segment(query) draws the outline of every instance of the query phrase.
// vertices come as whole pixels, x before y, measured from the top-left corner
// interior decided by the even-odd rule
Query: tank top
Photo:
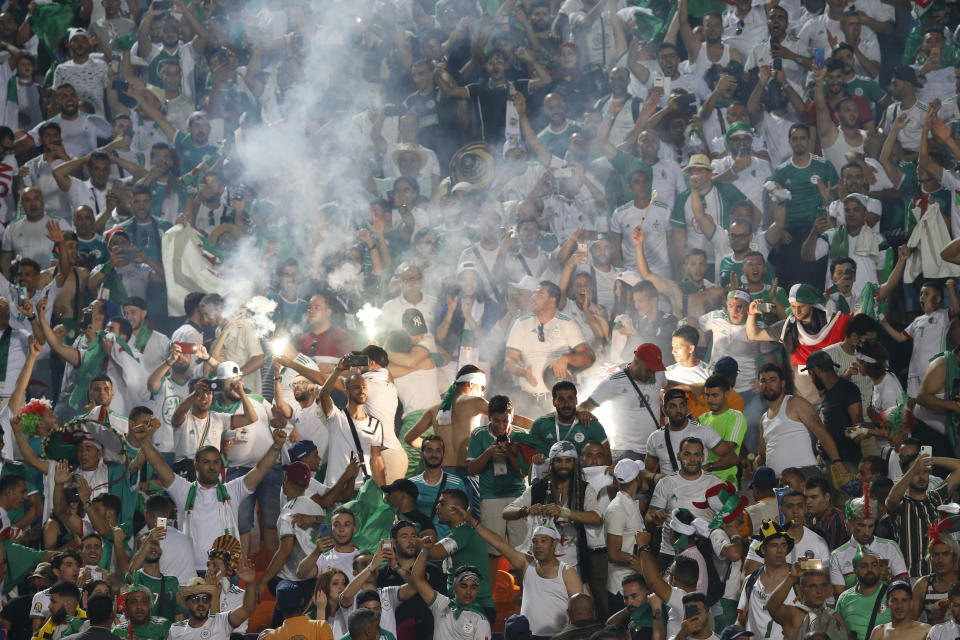
[[[561,562],[556,578],[543,578],[537,573],[535,564],[529,564],[523,578],[523,594],[520,613],[528,619],[532,636],[551,636],[557,633],[567,625],[568,619],[566,611],[568,606],[568,594],[562,575],[568,564]]]
[[[803,423],[790,419],[785,412],[791,395],[785,395],[777,413],[773,418],[769,418],[765,412],[762,419],[762,431],[766,446],[766,465],[774,469],[778,477],[785,467],[804,467],[817,465],[817,461],[814,455],[810,433]]]
[[[922,606],[926,616],[926,622],[931,625],[937,624],[943,622],[949,609],[948,591],[937,591],[934,587],[933,575],[931,574],[928,578]]]
[[[845,156],[847,152],[851,151],[859,153],[863,153],[863,143],[857,146],[852,146],[847,142],[842,130],[838,130],[837,140],[829,147],[822,147],[823,156],[827,161],[833,165],[839,175],[841,169],[847,162]],[[858,130],[863,140],[866,140],[866,132],[863,130]]]
[[[688,64],[688,71],[701,76],[707,72],[714,64],[725,67],[730,63],[730,45],[724,45],[723,52],[720,59],[714,62],[710,60],[707,51],[707,45],[704,41],[700,46],[696,60]]]

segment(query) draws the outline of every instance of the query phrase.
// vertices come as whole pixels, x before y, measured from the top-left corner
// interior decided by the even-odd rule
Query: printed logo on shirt
[[[582,443],[585,439],[585,435],[581,432],[577,432],[574,436],[574,440],[578,443]]]

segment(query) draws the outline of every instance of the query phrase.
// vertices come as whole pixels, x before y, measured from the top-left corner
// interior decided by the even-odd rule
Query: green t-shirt
[[[528,466],[522,456],[518,456],[520,467],[523,471],[523,475],[519,475],[513,466],[505,459],[498,461],[491,459],[479,474],[479,495],[480,499],[515,497],[520,496],[526,487],[525,476],[528,471]],[[467,457],[471,459],[479,458],[495,442],[495,438],[486,425],[473,430],[469,442]],[[508,437],[521,430],[515,427],[511,427]]]
[[[540,132],[537,137],[542,144],[555,156],[559,158],[564,158],[569,144],[570,137],[575,133],[581,132],[581,128],[572,122],[568,121],[567,125],[563,131],[558,133],[552,131],[549,125]]]
[[[848,631],[856,634],[858,640],[865,640],[865,636],[877,598],[883,594],[885,590],[878,588],[872,595],[866,596],[859,594],[855,585],[841,593],[836,602],[836,611],[841,615]],[[891,622],[891,616],[885,602],[881,602],[875,622],[875,626]]]
[[[167,636],[173,621],[162,617],[151,617],[146,623],[133,629],[133,637],[145,640],[164,640]],[[125,639],[129,639],[129,621],[125,621],[112,629],[112,633],[117,636]]]
[[[872,107],[883,98],[886,94],[885,90],[876,82],[870,79],[861,77],[856,77],[845,85],[848,92],[854,95],[862,97],[868,101]]]
[[[150,214],[157,217],[162,217],[162,207],[168,195],[168,186],[171,195],[175,196],[178,200],[180,204],[180,210],[182,210],[186,199],[186,191],[182,182],[171,179],[168,184],[164,184],[155,179],[149,183],[152,201]]]
[[[101,235],[95,235],[92,240],[78,240],[78,255],[81,260],[88,261],[93,266],[100,264],[105,264],[109,259],[109,252]]]
[[[164,576],[162,581],[146,574],[139,569],[133,579],[134,583],[146,586],[153,595],[153,604],[150,611],[151,615],[172,620],[181,609],[177,601],[177,596],[179,585],[176,576]]]
[[[178,131],[175,137],[174,144],[180,155],[180,168],[181,174],[186,174],[201,164],[205,156],[217,154],[220,149],[214,145],[209,143],[203,146],[196,146],[191,135],[182,131]]]
[[[728,229],[731,221],[731,213],[734,205],[749,199],[733,183],[714,181],[710,190],[702,196],[705,202],[711,202],[715,197],[720,209],[717,213],[718,225],[724,229]],[[671,227],[687,229],[688,225],[686,213],[686,207],[691,191],[687,189],[676,197],[670,219]]]
[[[571,425],[561,425],[554,414],[550,414],[537,419],[529,429],[529,439],[523,438],[524,443],[528,444],[540,453],[547,454],[551,446],[560,439],[571,442],[577,450],[578,454],[582,453],[582,447],[588,441],[606,442],[608,438],[603,426],[594,418],[587,427],[577,420]]]
[[[838,177],[834,167],[823,158],[811,153],[808,164],[801,168],[793,164],[793,158],[789,159],[776,168],[772,176],[771,180],[790,191],[791,199],[786,201],[786,225],[788,229],[801,228],[808,232],[816,216],[818,207],[824,204],[818,184],[823,180],[832,185],[837,185]]]
[[[490,608],[494,606],[492,598],[491,581],[487,575],[489,564],[487,545],[475,530],[464,522],[452,529],[449,536],[440,542],[448,551],[448,556],[443,563],[443,568],[447,575],[448,591],[453,593],[453,576],[458,567],[468,565],[474,565],[480,572],[482,581],[479,587],[477,602],[484,608]],[[454,542],[456,551],[449,553],[450,547],[450,541]]]
[[[132,217],[119,225],[128,231],[131,243],[138,248],[149,258],[159,263],[162,259],[161,250],[161,239],[165,231],[173,226],[168,222],[151,215],[151,221],[146,224],[140,224]],[[154,232],[154,222],[156,226],[156,233]]]
[[[701,415],[698,419],[701,423],[710,426],[725,441],[729,441],[735,443],[735,451],[739,455],[743,439],[746,433],[747,423],[743,413],[733,409],[729,409],[722,414],[716,415],[712,412],[707,412]],[[737,466],[726,469],[711,472],[725,482],[729,481],[736,484]],[[719,458],[711,449],[708,453],[707,463],[714,462]]]
[[[29,469],[23,463],[12,460],[4,460],[0,469],[0,479],[8,475],[13,474],[17,475],[25,479],[27,486],[27,494],[39,493],[43,497],[43,491],[42,484],[38,484],[36,477],[31,474]],[[7,514],[12,524],[17,522],[24,517],[29,507],[29,502],[25,501],[23,504],[14,509],[9,510]]]
[[[719,268],[719,278],[718,285],[725,286],[729,283],[732,274],[736,274],[740,282],[743,274],[743,263],[734,259],[733,253],[729,253],[721,258]],[[769,261],[765,260],[766,267],[763,282],[769,285],[776,275],[774,267]]]

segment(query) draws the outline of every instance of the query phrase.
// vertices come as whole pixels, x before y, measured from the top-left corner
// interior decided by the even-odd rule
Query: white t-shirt
[[[708,364],[702,361],[698,361],[698,363],[692,366],[684,366],[676,363],[667,367],[664,375],[668,381],[684,384],[688,384],[697,385],[702,384],[713,374]]]
[[[955,640],[955,638],[960,637],[960,625],[954,620],[950,620],[937,624],[931,627],[926,636],[927,640]]]
[[[751,164],[746,168],[737,172],[737,176],[732,183],[759,209],[763,212],[764,206],[764,190],[763,185],[772,174],[773,170],[769,161],[753,156],[751,160]],[[714,172],[719,175],[733,167],[735,159],[732,155],[728,155],[712,161]]]
[[[181,586],[187,585],[191,579],[197,576],[197,572],[194,562],[193,545],[188,537],[175,527],[168,525],[166,529],[166,536],[160,543],[162,554],[159,561],[159,567],[162,574],[175,576]]]
[[[746,579],[737,607],[739,611],[748,610],[746,630],[751,631],[755,636],[764,638],[764,640],[783,640],[784,636],[782,627],[774,622],[767,609],[767,603],[775,588],[767,592],[761,580],[757,578],[747,601],[747,583]],[[795,592],[790,589],[783,605],[793,605],[796,601]]]
[[[562,354],[569,353],[580,345],[586,343],[578,324],[567,315],[558,312],[548,322],[542,325],[533,313],[522,316],[516,320],[510,330],[505,348],[519,351],[525,364],[531,366],[537,383],[534,388],[525,378],[518,379],[521,388],[528,393],[549,393],[549,389],[544,384],[542,374],[547,365]],[[541,326],[544,340],[540,342],[539,337]]]
[[[223,431],[222,435],[225,440],[232,440],[232,444],[227,452],[228,467],[254,467],[273,444],[272,431],[270,424],[270,405],[265,400],[249,397],[258,419],[253,423],[235,430],[227,428]],[[241,402],[233,415],[243,415],[243,407]]]
[[[707,450],[712,450],[723,441],[714,429],[693,419],[689,419],[686,426],[678,431],[670,430],[670,437],[675,456],[679,454],[679,446],[681,441],[688,437],[695,437],[700,439],[704,444]],[[677,471],[673,466],[666,446],[665,437],[667,429],[658,429],[651,434],[647,441],[647,455],[656,457],[659,461],[661,473],[671,474]]]
[[[948,309],[936,309],[933,313],[918,316],[904,329],[904,333],[912,339],[912,349],[908,373],[908,393],[915,396],[918,391],[922,376],[931,359],[946,349],[947,332],[951,323]]]
[[[621,551],[628,554],[633,554],[636,543],[636,533],[646,531],[637,501],[621,490],[610,502],[603,516],[605,533],[621,536]],[[611,561],[608,565],[607,580],[607,592],[612,593],[620,593],[622,589],[620,580],[635,571],[628,565],[616,564]]]
[[[177,458],[193,458],[200,446],[212,445],[219,450],[221,446],[221,437],[224,431],[230,430],[232,415],[225,413],[209,411],[205,418],[197,418],[192,411],[188,411],[182,424],[176,431],[175,440],[175,450]]]
[[[0,248],[3,252],[8,252],[35,260],[43,269],[50,265],[53,244],[47,237],[46,223],[51,219],[45,216],[36,221],[31,221],[25,217],[20,218],[11,223],[5,230]]]
[[[174,623],[170,628],[168,635],[168,640],[228,640],[234,629],[229,620],[229,612],[222,612],[211,614],[201,627],[195,628],[189,626],[189,619]]]
[[[611,217],[610,232],[621,234],[621,250],[624,268],[636,270],[636,252],[631,236],[635,227],[641,226],[644,232],[644,256],[652,273],[669,278],[671,271],[667,233],[670,227],[670,210],[667,204],[659,200],[653,200],[646,209],[638,209],[632,201],[623,205],[615,210]]]
[[[715,310],[700,317],[698,322],[701,330],[712,332],[712,338],[711,359],[714,364],[721,358],[727,356],[735,358],[739,367],[739,371],[734,389],[739,393],[750,390],[757,371],[757,362],[761,352],[761,343],[747,339],[745,328],[746,324],[735,324],[731,322],[725,310]]]
[[[903,388],[896,376],[890,372],[887,372],[879,384],[874,385],[870,399],[870,407],[879,413],[885,410],[896,406],[901,402],[903,395]]]
[[[821,560],[826,567],[829,563],[830,550],[825,540],[819,535],[810,529],[804,526],[801,540],[795,540],[794,548],[787,554],[786,559],[787,563],[792,565],[794,563],[805,557],[808,551],[813,553],[812,558]],[[747,559],[763,563],[763,559],[757,551],[760,541],[755,539],[751,544],[748,554]]]
[[[649,504],[651,509],[664,509],[669,515],[676,508],[686,508],[696,517],[701,517],[710,522],[715,514],[711,508],[702,509],[695,506],[693,502],[702,502],[706,491],[717,484],[721,484],[721,479],[711,474],[702,472],[699,477],[693,480],[689,480],[678,474],[672,474],[665,477],[656,485]],[[660,552],[669,555],[676,555],[669,539],[669,535],[663,535]]]
[[[183,384],[176,383],[169,374],[161,380],[160,388],[152,396],[154,415],[159,417],[162,426],[154,433],[153,444],[162,452],[175,452],[177,439],[179,438],[180,430],[175,430],[172,425],[172,417],[179,404],[190,394],[189,385],[189,379]]]
[[[331,567],[341,570],[348,576],[354,576],[352,562],[356,556],[362,553],[360,549],[356,548],[349,552],[345,553],[338,552],[334,547],[319,556],[316,563],[318,575],[328,568]]]
[[[343,473],[348,463],[352,453],[359,458],[356,454],[356,447],[347,417],[343,410],[335,407],[332,414],[325,419],[329,432],[327,466],[325,482],[330,485],[334,485]],[[368,474],[371,472],[370,462],[371,446],[384,447],[384,424],[368,415],[364,420],[354,422],[362,450],[364,462]],[[361,485],[364,479],[364,474],[357,474],[356,483],[357,488]]]
[[[63,84],[70,84],[75,88],[78,98],[83,101],[88,102],[93,106],[96,113],[101,116],[105,113],[104,104],[104,92],[109,84],[108,67],[101,57],[90,56],[85,63],[79,64],[72,60],[68,60],[57,66],[54,72],[53,87],[57,87]]]
[[[666,381],[662,372],[656,372],[653,382],[633,381],[643,394],[649,409],[641,403],[636,390],[627,375],[625,366],[600,382],[596,389],[590,394],[589,399],[599,406],[610,403],[609,415],[613,418],[605,426],[612,450],[628,450],[640,453],[646,453],[648,440],[651,434],[659,428],[660,411],[659,392],[665,385]],[[656,421],[649,415],[651,410]]]
[[[379,420],[384,425],[383,434],[383,446],[387,449],[402,449],[394,428],[395,418],[399,402],[398,390],[394,383],[390,381],[388,371],[384,369],[370,370],[362,375],[367,382],[367,398],[364,408],[366,413]]]
[[[484,616],[472,611],[465,611],[460,614],[459,618],[455,617],[453,609],[449,606],[452,599],[437,592],[433,601],[429,606],[434,618],[434,640],[489,640],[492,636],[490,623]]]
[[[206,570],[207,553],[215,539],[224,533],[224,527],[220,517],[220,506],[217,496],[217,486],[206,488],[198,484],[194,507],[190,516],[191,522],[191,540],[193,544],[195,566],[197,570]],[[192,484],[180,476],[175,476],[172,483],[165,489],[177,507],[180,530],[184,531],[186,520],[185,506]],[[244,476],[225,483],[225,487],[229,496],[228,505],[236,517],[243,499],[251,494],[244,481]]]
[[[848,236],[848,255],[856,264],[856,277],[852,291],[855,298],[859,297],[861,291],[867,283],[878,284],[877,272],[879,268],[879,258],[871,255],[861,255],[857,253],[858,241],[869,242],[868,238],[860,238],[866,234],[873,234],[873,231],[864,225],[857,237]],[[829,255],[831,244],[837,233],[837,229],[829,229],[818,238],[815,249],[815,255],[818,260]],[[828,289],[832,284],[829,272],[826,276],[824,289]]]
[[[322,462],[327,458],[327,452],[329,433],[327,425],[324,419],[322,409],[315,399],[311,404],[304,408],[297,403],[291,404],[292,415],[289,421],[296,431],[298,440],[311,440],[316,446]]]
[[[292,551],[280,571],[280,576],[286,580],[299,581],[296,571],[298,564],[311,553],[315,546],[312,538],[313,528],[305,528],[294,526],[293,519],[294,514],[317,515],[322,515],[325,511],[305,493],[285,503],[280,512],[276,525],[280,540],[286,536],[293,536],[295,540]]]

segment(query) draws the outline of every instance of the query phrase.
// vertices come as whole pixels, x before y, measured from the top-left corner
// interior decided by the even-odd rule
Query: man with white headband
[[[560,441],[551,446],[549,454],[549,469],[544,476],[536,480],[515,500],[503,511],[503,519],[509,521],[527,517],[528,528],[527,541],[519,548],[525,551],[532,546],[532,532],[540,525],[551,526],[561,533],[562,539],[556,551],[557,557],[564,562],[578,568],[582,577],[589,578],[590,553],[587,547],[584,525],[595,526],[602,524],[595,491],[587,491],[587,484],[582,475],[577,448],[569,441]]]
[[[818,401],[819,397],[809,375],[800,375],[800,368],[806,364],[807,357],[813,352],[843,340],[847,323],[852,314],[842,312],[828,313],[823,306],[826,302],[823,292],[808,284],[796,284],[791,287],[788,298],[793,315],[771,326],[761,328],[758,323],[759,301],[755,300],[750,303],[746,325],[746,335],[751,340],[783,343],[785,350],[789,353],[798,393],[812,402]]]
[[[435,591],[426,578],[426,568],[429,555],[422,549],[410,573],[409,584],[415,588],[422,599],[429,607],[433,615],[434,622],[433,639],[438,640],[446,640],[453,638],[464,640],[487,640],[492,636],[490,624],[477,600],[480,585],[483,581],[481,573],[475,566],[465,565],[458,568],[454,573],[452,587],[453,599]]]
[[[520,614],[528,619],[533,638],[553,636],[566,626],[568,619],[567,611],[569,598],[583,591],[583,581],[575,568],[559,559],[557,555],[562,540],[560,531],[548,524],[535,526],[530,537],[530,551],[535,561],[531,563],[527,554],[515,549],[512,545],[468,514],[465,521],[492,547],[498,550],[522,576],[523,588]]]
[[[443,471],[458,476],[466,486],[472,512],[479,515],[479,499],[475,483],[469,479],[467,468],[468,462],[468,450],[471,433],[482,424],[484,418],[488,413],[488,403],[483,396],[487,383],[485,374],[475,365],[465,365],[458,370],[456,378],[444,394],[440,404],[426,411],[417,423],[404,437],[404,442],[418,450],[422,444],[421,436],[430,429],[442,438],[444,444]],[[514,414],[511,423],[528,430],[532,423],[528,418]]]

